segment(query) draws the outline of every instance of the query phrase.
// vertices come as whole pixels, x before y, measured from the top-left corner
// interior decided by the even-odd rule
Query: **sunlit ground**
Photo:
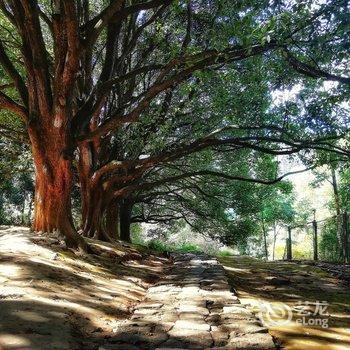
[[[146,289],[153,279],[158,278],[162,265],[158,258],[143,259],[142,264],[136,260],[138,252],[122,245],[113,247],[106,244],[94,245],[101,251],[101,255],[77,256],[70,251],[60,248],[56,239],[31,233],[26,228],[8,227],[0,227],[0,350],[27,350],[31,349],[70,350],[78,348],[88,349],[80,344],[82,340],[90,340],[92,346],[107,335],[112,334],[117,325],[128,316],[133,305],[139,302],[143,297]]]
[[[230,277],[230,283],[237,291],[241,302],[247,305],[257,316],[262,318],[268,328],[271,335],[277,338],[277,342],[285,349],[292,350],[350,350],[350,290],[344,283],[332,277],[326,272],[314,266],[283,262],[265,262],[246,257],[225,257],[220,259]]]

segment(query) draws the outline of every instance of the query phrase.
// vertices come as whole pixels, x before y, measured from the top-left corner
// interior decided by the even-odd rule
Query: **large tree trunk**
[[[78,171],[80,185],[81,205],[81,228],[85,234],[86,231],[86,227],[88,219],[89,212],[91,205],[91,186],[92,160],[92,156],[89,144],[85,142],[80,145],[79,148]]]
[[[109,210],[105,196],[102,188],[98,186],[91,186],[91,183],[81,192],[82,206],[84,212],[86,209],[86,213],[82,215],[83,221],[83,236],[89,237],[100,240],[110,242],[117,238],[115,231],[114,230],[114,234],[111,234],[112,230],[107,229],[112,227],[111,220],[113,219],[108,218]]]
[[[128,202],[124,202],[122,206],[121,204],[120,211],[120,239],[126,242],[131,242],[130,229],[131,221],[131,217],[132,207]]]
[[[119,210],[119,206],[117,201],[112,201],[108,207],[107,206],[106,215],[106,231],[109,237],[113,239],[119,239],[120,237],[120,225]]]
[[[71,158],[66,156],[67,146],[66,137],[62,137],[62,130],[49,129],[36,127],[29,129],[34,160],[36,177],[35,184],[34,213],[34,218],[32,226],[33,230],[37,231],[48,232],[58,231],[65,236],[67,246],[87,250],[87,246],[84,240],[77,232],[74,227],[71,212],[71,193],[73,181],[72,164]]]
[[[98,186],[91,186],[91,182],[84,189],[82,188],[81,196],[82,204],[82,212],[83,234],[84,236],[106,241],[111,241],[110,237],[107,236],[105,231],[103,225],[105,210],[103,189]]]

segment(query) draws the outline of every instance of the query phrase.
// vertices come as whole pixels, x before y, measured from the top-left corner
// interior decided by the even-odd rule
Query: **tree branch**
[[[24,105],[28,107],[28,91],[23,79],[15,67],[6,53],[3,44],[0,39],[0,63],[8,75],[12,80],[14,84],[15,85]]]
[[[304,169],[288,172],[274,179],[270,180],[266,180],[255,178],[248,178],[240,176],[234,176],[220,172],[208,170],[197,171],[185,173],[175,176],[167,178],[162,179],[151,183],[147,183],[137,184],[122,188],[115,191],[114,194],[116,197],[130,193],[136,190],[148,190],[163,184],[180,180],[181,179],[202,176],[213,176],[218,177],[229,180],[242,181],[244,182],[255,183],[266,185],[271,185],[281,181],[288,176],[297,174],[305,172],[313,169],[317,167],[316,165]]]
[[[161,71],[152,86],[148,89],[143,98],[134,109],[125,115],[115,115],[102,124],[95,130],[85,135],[81,135],[77,138],[79,142],[84,141],[91,140],[96,137],[101,136],[119,127],[124,124],[136,122],[141,114],[150,104],[153,99],[159,94],[175,85],[177,85],[189,78],[195,72],[204,68],[218,64],[232,62],[238,60],[242,60],[252,56],[260,54],[278,47],[273,41],[264,45],[255,45],[249,48],[245,48],[237,46],[220,51],[214,50],[207,50],[197,54],[180,57],[169,62]],[[172,71],[173,74],[166,78]]]
[[[6,109],[13,112],[19,116],[25,122],[27,121],[28,117],[28,113],[25,107],[22,106],[18,104],[8,96],[2,92],[0,90],[0,108]]]
[[[102,31],[110,22],[121,21],[126,18],[130,15],[137,12],[154,8],[164,5],[168,6],[174,0],[151,0],[128,6],[123,8],[124,0],[115,0],[108,6],[98,15],[85,24],[82,28],[82,31],[85,33],[87,45],[91,45],[97,39],[99,35]]]
[[[292,67],[298,72],[304,75],[308,76],[312,78],[324,78],[331,81],[335,81],[346,84],[350,84],[350,77],[348,77],[338,76],[324,71],[316,67],[314,67],[297,59],[296,57],[291,54],[289,50],[285,49],[284,50],[287,62],[291,65],[290,66]]]

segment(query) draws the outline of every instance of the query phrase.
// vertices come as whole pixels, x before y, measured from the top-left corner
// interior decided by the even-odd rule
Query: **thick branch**
[[[152,0],[136,4],[123,8],[124,0],[113,0],[111,4],[98,15],[92,19],[84,25],[83,30],[86,34],[86,41],[88,45],[92,45],[104,28],[111,22],[121,21],[126,18],[130,15],[137,12],[154,8],[164,5],[168,6],[173,0]]]
[[[50,115],[52,108],[52,93],[48,57],[41,28],[39,16],[39,6],[36,0],[26,1],[28,0],[22,0],[20,5],[18,1],[15,6],[16,6],[18,12],[15,16],[18,24],[21,28],[21,34],[23,41],[30,45],[25,49],[30,50],[32,56],[31,61],[34,76],[31,77],[35,82],[37,93],[40,111],[45,115]],[[23,18],[19,18],[24,15],[26,20],[24,27],[23,22]]]
[[[12,80],[17,89],[20,96],[25,106],[28,106],[28,91],[23,79],[15,67],[12,63],[5,51],[4,47],[1,41],[0,42],[0,63],[8,75]]]
[[[3,108],[13,112],[19,116],[21,117],[21,118],[24,122],[27,120],[28,116],[27,110],[22,106],[17,103],[8,96],[7,95],[0,91],[0,109]]]
[[[245,59],[252,56],[266,52],[277,47],[275,43],[272,42],[265,45],[256,45],[249,48],[244,48],[240,46],[229,48],[220,52],[216,50],[206,50],[201,53],[182,57],[173,60],[167,64],[159,74],[155,82],[147,91],[142,99],[134,109],[125,115],[114,115],[95,130],[86,135],[80,136],[77,141],[83,141],[90,140],[98,136],[102,136],[124,124],[136,122],[142,113],[150,104],[153,99],[159,94],[175,85],[177,85],[189,78],[195,72],[204,68],[218,64],[231,62]]]
[[[117,196],[125,195],[132,192],[136,190],[148,190],[163,184],[180,180],[186,178],[202,176],[213,176],[218,177],[229,180],[241,181],[245,182],[262,184],[267,185],[271,185],[279,182],[288,176],[301,173],[308,171],[317,167],[316,165],[311,167],[295,171],[288,172],[276,178],[271,180],[267,180],[255,178],[250,178],[239,176],[234,176],[224,173],[215,171],[207,170],[198,171],[186,173],[171,177],[162,179],[151,183],[144,183],[132,185],[118,190],[114,192],[114,196],[119,197]]]

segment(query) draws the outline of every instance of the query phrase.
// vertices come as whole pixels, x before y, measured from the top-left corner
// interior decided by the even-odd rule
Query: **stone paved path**
[[[149,289],[144,300],[137,306],[131,318],[120,325],[113,338],[109,339],[108,344],[101,346],[99,350],[127,350],[154,349],[160,350],[191,349],[221,349],[260,350],[275,349],[274,343],[266,328],[262,327],[254,317],[239,301],[229,288],[223,267],[213,258],[189,254],[176,256],[174,265],[166,278]]]

